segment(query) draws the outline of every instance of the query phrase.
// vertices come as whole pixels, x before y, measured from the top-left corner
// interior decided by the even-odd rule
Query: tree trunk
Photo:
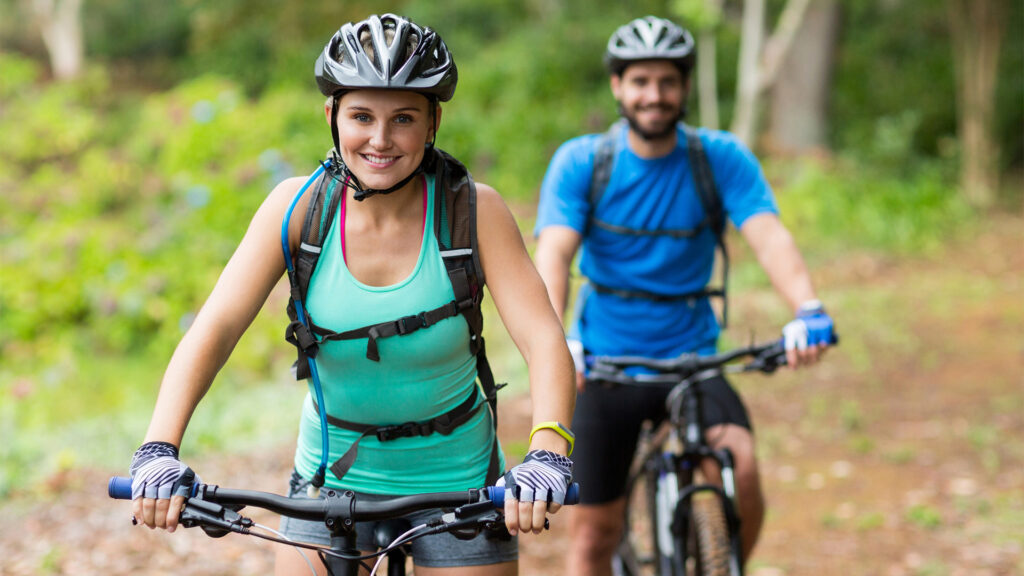
[[[837,0],[815,0],[807,9],[803,22],[794,35],[792,45],[800,46],[798,50],[789,50],[784,60],[780,61],[780,68],[771,91],[770,142],[774,149],[784,152],[795,153],[827,148],[828,104],[835,53],[840,25],[840,8]]]
[[[988,207],[994,202],[999,180],[999,145],[993,132],[999,53],[1009,11],[1008,0],[949,0],[953,55],[957,77],[958,123],[961,148],[961,188],[968,201],[976,207]]]
[[[54,77],[58,80],[65,80],[74,78],[81,72],[84,61],[84,44],[81,21],[81,8],[82,0],[30,0],[29,5],[30,9],[48,52]]]
[[[718,107],[717,84],[716,51],[715,33],[711,30],[705,30],[698,34],[698,46],[696,70],[701,125],[707,128],[715,130],[719,129],[719,120],[720,116]]]
[[[748,145],[752,145],[756,135],[758,108],[761,93],[770,88],[775,83],[781,64],[785,59],[801,26],[811,0],[788,0],[773,34],[764,42],[765,24],[765,0],[745,0],[742,21],[736,104],[731,131]]]
[[[765,0],[744,0],[741,34],[740,52],[738,66],[738,79],[735,109],[731,130],[739,139],[748,145],[752,144],[755,128],[758,96],[760,87],[759,72],[759,60],[764,32],[765,8]]]

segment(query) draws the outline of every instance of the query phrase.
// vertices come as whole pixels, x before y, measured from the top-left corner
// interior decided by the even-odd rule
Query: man
[[[580,575],[611,574],[610,561],[622,531],[626,476],[642,420],[664,418],[664,403],[650,396],[660,392],[630,387],[609,388],[584,385],[582,353],[670,358],[683,353],[714,353],[720,329],[706,287],[711,275],[717,241],[696,186],[684,131],[681,125],[696,50],[691,34],[668,20],[647,16],[620,27],[611,37],[604,59],[610,73],[610,87],[627,125],[609,133],[613,143],[612,168],[603,192],[592,198],[591,184],[602,135],[585,135],[566,142],[554,155],[543,183],[536,227],[538,238],[536,262],[557,313],[563,318],[567,301],[570,266],[581,245],[580,271],[589,279],[578,295],[570,342],[577,359],[578,396],[574,426],[577,439],[574,461],[583,501],[571,511],[570,573]],[[789,366],[798,367],[816,363],[832,336],[832,322],[818,300],[803,260],[789,232],[780,222],[774,197],[755,157],[734,137],[723,131],[698,131],[723,210],[749,244],[777,291],[798,317],[784,329]],[[752,432],[744,404],[721,376],[704,383],[707,434],[716,447],[729,447],[735,457],[744,557],[749,557],[765,515]]]

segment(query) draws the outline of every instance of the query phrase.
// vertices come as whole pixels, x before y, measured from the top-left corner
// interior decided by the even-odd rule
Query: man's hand
[[[804,366],[813,364],[820,360],[824,352],[834,341],[834,327],[833,320],[825,311],[821,302],[817,300],[811,300],[801,305],[794,320],[788,323],[783,329],[783,336],[788,365],[794,369]]]

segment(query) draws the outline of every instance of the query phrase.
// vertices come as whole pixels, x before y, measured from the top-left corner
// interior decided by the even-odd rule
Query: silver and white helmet
[[[695,60],[696,48],[692,35],[688,31],[669,20],[652,16],[638,18],[618,28],[610,37],[604,57],[604,64],[611,74],[621,74],[627,65],[634,62],[646,60],[667,60],[676,64],[685,75],[692,68]]]
[[[325,96],[332,96],[341,91],[365,88],[399,89],[422,93],[442,101],[450,101],[457,83],[457,70],[449,50],[439,35],[428,27],[422,27],[403,17],[392,14],[372,15],[364,21],[344,24],[334,35],[316,61],[315,74],[318,87]]]

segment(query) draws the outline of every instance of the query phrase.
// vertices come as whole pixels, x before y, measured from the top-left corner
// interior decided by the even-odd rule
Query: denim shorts
[[[450,567],[488,565],[514,561],[518,559],[518,539],[503,530],[498,534],[482,531],[471,540],[461,540],[449,533],[430,535],[415,539],[409,544],[414,563],[426,567]],[[326,546],[330,546],[330,533],[323,522],[303,520],[282,517],[280,531],[293,540]],[[373,543],[374,529],[378,522],[356,522],[357,549],[364,551],[376,551],[379,547]],[[292,498],[306,498],[306,491],[309,481],[293,471],[289,484],[288,496]],[[438,517],[439,509],[410,513],[401,517],[409,522],[412,527]],[[387,500],[388,496],[357,493],[357,499],[365,501],[376,501]]]

